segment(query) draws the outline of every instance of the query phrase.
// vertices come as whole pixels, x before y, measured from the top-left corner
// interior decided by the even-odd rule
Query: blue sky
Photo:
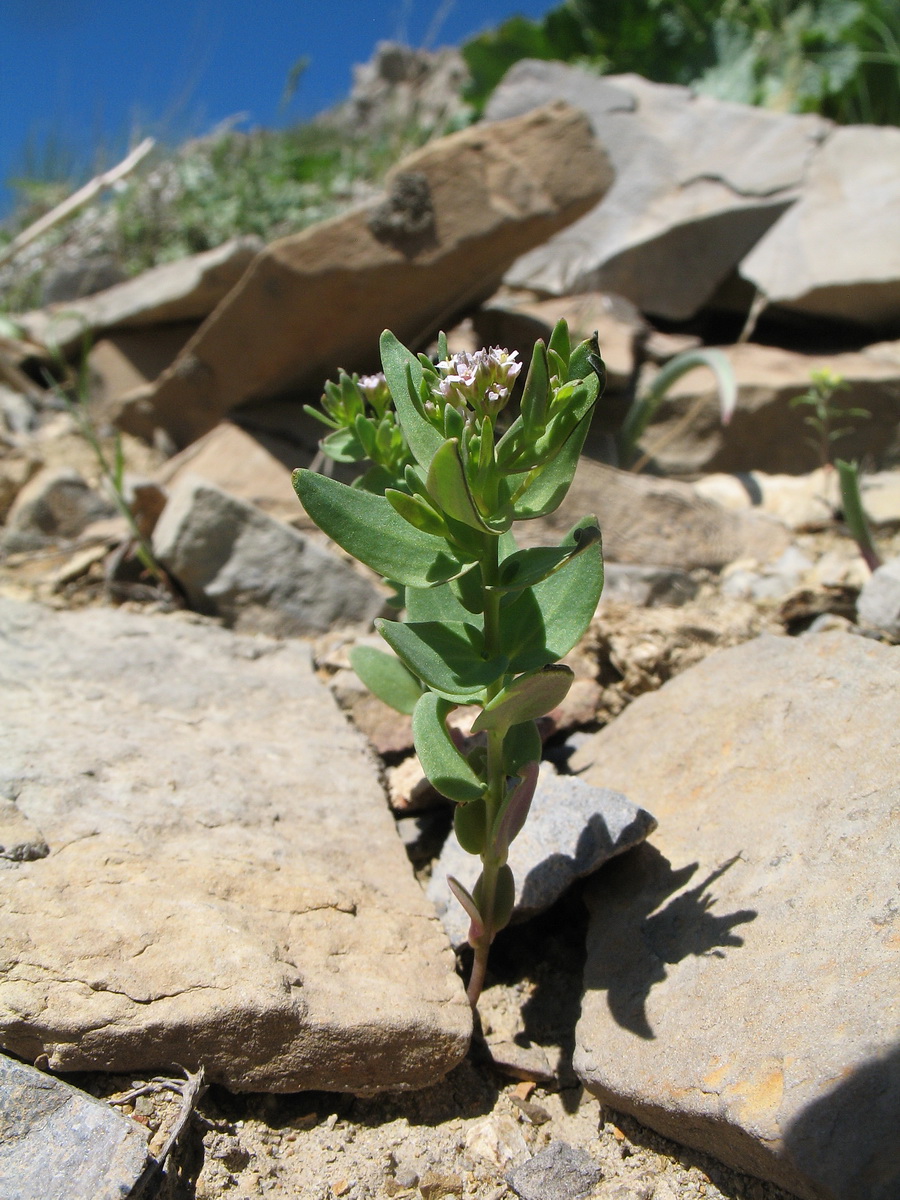
[[[3,48],[0,95],[0,216],[8,210],[12,195],[1,185],[28,165],[28,146],[38,153],[32,159],[39,167],[42,158],[72,159],[88,171],[98,146],[106,147],[106,166],[127,149],[129,135],[151,133],[174,139],[205,132],[223,120],[243,115],[239,128],[276,126],[311,116],[343,98],[350,88],[353,65],[369,59],[377,40],[398,39],[415,46],[456,44],[516,13],[536,19],[557,5],[546,0],[314,0],[0,0],[0,44]],[[280,105],[290,67],[303,55],[311,60],[288,109]]]

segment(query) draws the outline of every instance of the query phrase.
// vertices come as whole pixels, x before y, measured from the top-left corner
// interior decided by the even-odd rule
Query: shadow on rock
[[[860,1066],[830,1092],[811,1104],[789,1125],[784,1138],[787,1155],[801,1172],[843,1200],[895,1200],[900,1194],[900,1142],[896,1133],[900,1128],[900,1049],[899,1045],[891,1051]]]
[[[646,1003],[652,987],[667,979],[666,967],[692,956],[725,956],[725,949],[742,947],[744,939],[733,931],[736,926],[755,920],[756,910],[742,910],[719,916],[712,911],[716,899],[710,887],[739,860],[739,855],[725,862],[690,889],[682,890],[698,870],[697,862],[676,869],[654,846],[644,844],[608,865],[598,876],[588,898],[593,920],[588,940],[588,959],[585,971],[585,990],[606,990],[610,1012],[618,1024],[647,1040],[656,1037],[646,1014]]]

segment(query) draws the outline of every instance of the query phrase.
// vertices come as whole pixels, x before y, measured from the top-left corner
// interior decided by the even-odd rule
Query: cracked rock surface
[[[588,1087],[606,1104],[809,1200],[888,1200],[899,1193],[896,1132],[900,1118],[899,1017],[896,1001],[900,938],[896,864],[900,842],[900,739],[897,722],[900,649],[837,631],[790,639],[768,636],[716,653],[634,704],[573,757],[572,766],[587,781],[627,788],[634,803],[651,805],[660,825],[650,842],[607,867],[586,890],[593,913],[574,1066]]]
[[[386,806],[372,755],[314,675],[306,645],[239,636],[198,620],[95,610],[61,613],[0,599],[0,725],[4,730],[0,791],[50,848],[47,856],[31,861],[0,860],[0,1038],[5,1048],[31,1061],[44,1054],[51,1070],[146,1070],[178,1063],[204,1067],[208,1078],[237,1090],[293,1091],[312,1088],[361,1092],[433,1083],[460,1060],[468,1046],[471,1018],[446,938],[409,865]]]

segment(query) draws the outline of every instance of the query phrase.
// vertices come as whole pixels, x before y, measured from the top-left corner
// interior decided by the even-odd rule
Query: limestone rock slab
[[[633,74],[599,77],[583,69],[558,63],[524,59],[511,68],[491,97],[486,110],[487,119],[508,118],[555,99],[563,99],[587,111],[598,140],[608,151],[617,176],[607,195],[591,212],[542,246],[521,257],[506,274],[507,284],[557,295],[597,289],[623,294],[645,312],[678,321],[691,317],[710,299],[718,286],[797,196],[808,164],[831,125],[819,117],[777,113],[694,94],[688,88],[652,83]]]
[[[651,841],[605,868],[587,889],[592,917],[575,1064],[586,1085],[611,1107],[629,1112],[665,1135],[708,1152],[737,1168],[773,1181],[804,1200],[888,1200],[900,1191],[895,1135],[900,1123],[900,1012],[896,1003],[900,965],[900,915],[896,869],[900,847],[900,650],[849,634],[831,631],[792,639],[768,636],[716,654],[633,704],[571,759],[588,782],[627,789],[636,803],[652,805],[660,824]]]
[[[632,803],[624,794],[605,788],[588,786],[578,778],[557,775],[551,764],[543,763],[527,823],[510,848],[509,863],[516,880],[516,899],[512,920],[524,920],[549,908],[574,882],[598,869],[603,863],[640,843],[657,826],[653,815]],[[451,833],[436,863],[427,889],[454,947],[466,944],[470,920],[447,886],[447,875],[455,877],[471,892],[480,874],[480,858],[465,852]]]
[[[471,1018],[446,937],[413,875],[387,809],[373,758],[314,674],[307,645],[240,636],[194,619],[146,616],[102,609],[62,613],[0,600],[0,724],[4,731],[0,789],[44,836],[50,853],[36,862],[0,862],[0,1044],[28,1061],[46,1053],[51,1070],[147,1071],[177,1062],[233,1089],[366,1091],[428,1085],[456,1064],[467,1049]]]
[[[269,244],[225,302],[201,328],[150,393],[119,419],[123,427],[142,434],[161,424],[181,447],[206,432],[227,412],[242,403],[309,387],[318,389],[340,366],[349,371],[378,368],[378,337],[387,326],[405,343],[421,349],[435,332],[492,294],[514,259],[584,213],[609,187],[613,173],[583,114],[565,105],[554,105],[507,122],[476,126],[433,142],[401,161],[389,176],[387,196],[374,207],[356,210]]]
[[[900,128],[857,125],[833,129],[817,153],[806,178],[800,200],[773,225],[740,264],[740,274],[777,305],[808,314],[878,327],[900,328],[900,239],[897,235],[897,213],[900,202]]]
[[[202,479],[188,475],[173,490],[153,533],[153,549],[160,562],[179,580],[195,608],[222,616],[230,626],[245,631],[285,636],[321,633],[335,625],[362,623],[367,626],[383,607],[384,597],[373,582],[331,552],[315,544],[298,531]]]
[[[141,1175],[148,1157],[146,1131],[137,1123],[112,1110],[108,1105],[56,1078],[0,1054],[0,1195],[16,1200],[126,1200]]]

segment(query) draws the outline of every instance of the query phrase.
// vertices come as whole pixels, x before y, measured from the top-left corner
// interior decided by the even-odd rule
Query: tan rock
[[[567,321],[573,346],[596,333],[607,370],[607,385],[610,390],[622,390],[630,384],[636,368],[637,350],[647,333],[648,327],[633,304],[623,298],[607,293],[594,291],[542,300],[534,299],[533,294],[504,289],[480,309],[475,319],[476,330],[481,334],[479,345],[498,344],[509,349],[517,349],[525,363],[529,362],[533,344],[539,338],[548,341],[553,328],[560,318]]]
[[[0,522],[4,522],[18,494],[42,467],[41,460],[27,451],[0,446]]]
[[[764,561],[774,559],[786,549],[790,539],[784,526],[770,517],[749,512],[730,511],[711,500],[698,495],[690,484],[629,473],[582,458],[572,486],[563,504],[550,516],[522,525],[516,536],[522,544],[543,544],[558,538],[586,513],[596,513],[603,533],[604,555],[611,562],[674,567],[688,570],[701,566],[717,569],[736,559],[748,557]]]
[[[387,325],[402,341],[421,347],[438,330],[494,292],[503,273],[515,257],[586,211],[608,187],[612,177],[607,158],[594,142],[586,117],[565,105],[553,105],[507,122],[473,127],[426,145],[398,165],[389,177],[387,197],[379,207],[352,212],[270,244],[221,308],[204,324],[154,390],[147,415],[183,445],[207,432],[225,413],[243,402],[306,387],[318,388],[337,368],[370,369],[377,365],[378,337]]]
[[[604,1104],[634,1115],[665,1135],[775,1183],[805,1200],[894,1195],[898,1184],[896,1157],[884,1150],[894,1142],[900,1097],[897,1051],[900,1023],[894,1000],[900,960],[900,919],[896,899],[900,758],[898,714],[900,651],[844,632],[763,638],[718,653],[634,704],[573,756],[571,767],[590,783],[627,790],[637,804],[652,805],[660,826],[647,845],[605,868],[588,890],[592,921],[574,1066]]]
[[[289,521],[304,515],[291,483],[291,471],[256,438],[231,422],[223,421],[208,433],[167,461],[156,473],[157,480],[172,491],[190,475],[207,480],[232,495],[254,505],[270,515]]]
[[[722,348],[735,372],[738,388],[737,408],[729,426],[722,427],[714,378],[705,367],[689,372],[672,386],[640,445],[666,474],[685,475],[713,472],[744,472],[757,470],[773,474],[798,474],[812,471],[822,461],[807,439],[814,434],[803,420],[811,411],[803,406],[792,407],[789,401],[809,390],[812,372],[827,367],[844,378],[850,387],[835,394],[836,405],[868,409],[870,417],[840,421],[838,427],[852,426],[851,434],[832,443],[834,456],[849,459],[872,458],[879,465],[896,436],[900,413],[900,363],[863,354],[809,355],[774,347],[749,343]]]
[[[109,420],[115,415],[115,404],[128,392],[153,382],[171,363],[197,328],[196,322],[157,326],[146,329],[112,331],[98,341],[89,352],[88,363],[91,379],[91,396],[97,411],[104,419]]]
[[[40,830],[51,852],[37,861],[8,863],[0,873],[0,1039],[11,1052],[29,1060],[46,1053],[50,1070],[153,1071],[172,1062],[205,1067],[207,1078],[238,1090],[366,1092],[434,1083],[466,1053],[472,1019],[447,941],[413,874],[387,809],[372,756],[313,673],[307,646],[233,634],[195,619],[151,617],[101,609],[62,613],[0,600],[4,652],[0,659],[0,718],[5,735],[0,782],[17,787],[17,811]]]
[[[837,472],[831,468],[820,468],[806,475],[771,475],[758,471],[736,474],[713,473],[697,481],[694,486],[697,493],[734,510],[753,508],[777,518],[791,529],[819,529],[832,524],[840,507],[840,490]]]

